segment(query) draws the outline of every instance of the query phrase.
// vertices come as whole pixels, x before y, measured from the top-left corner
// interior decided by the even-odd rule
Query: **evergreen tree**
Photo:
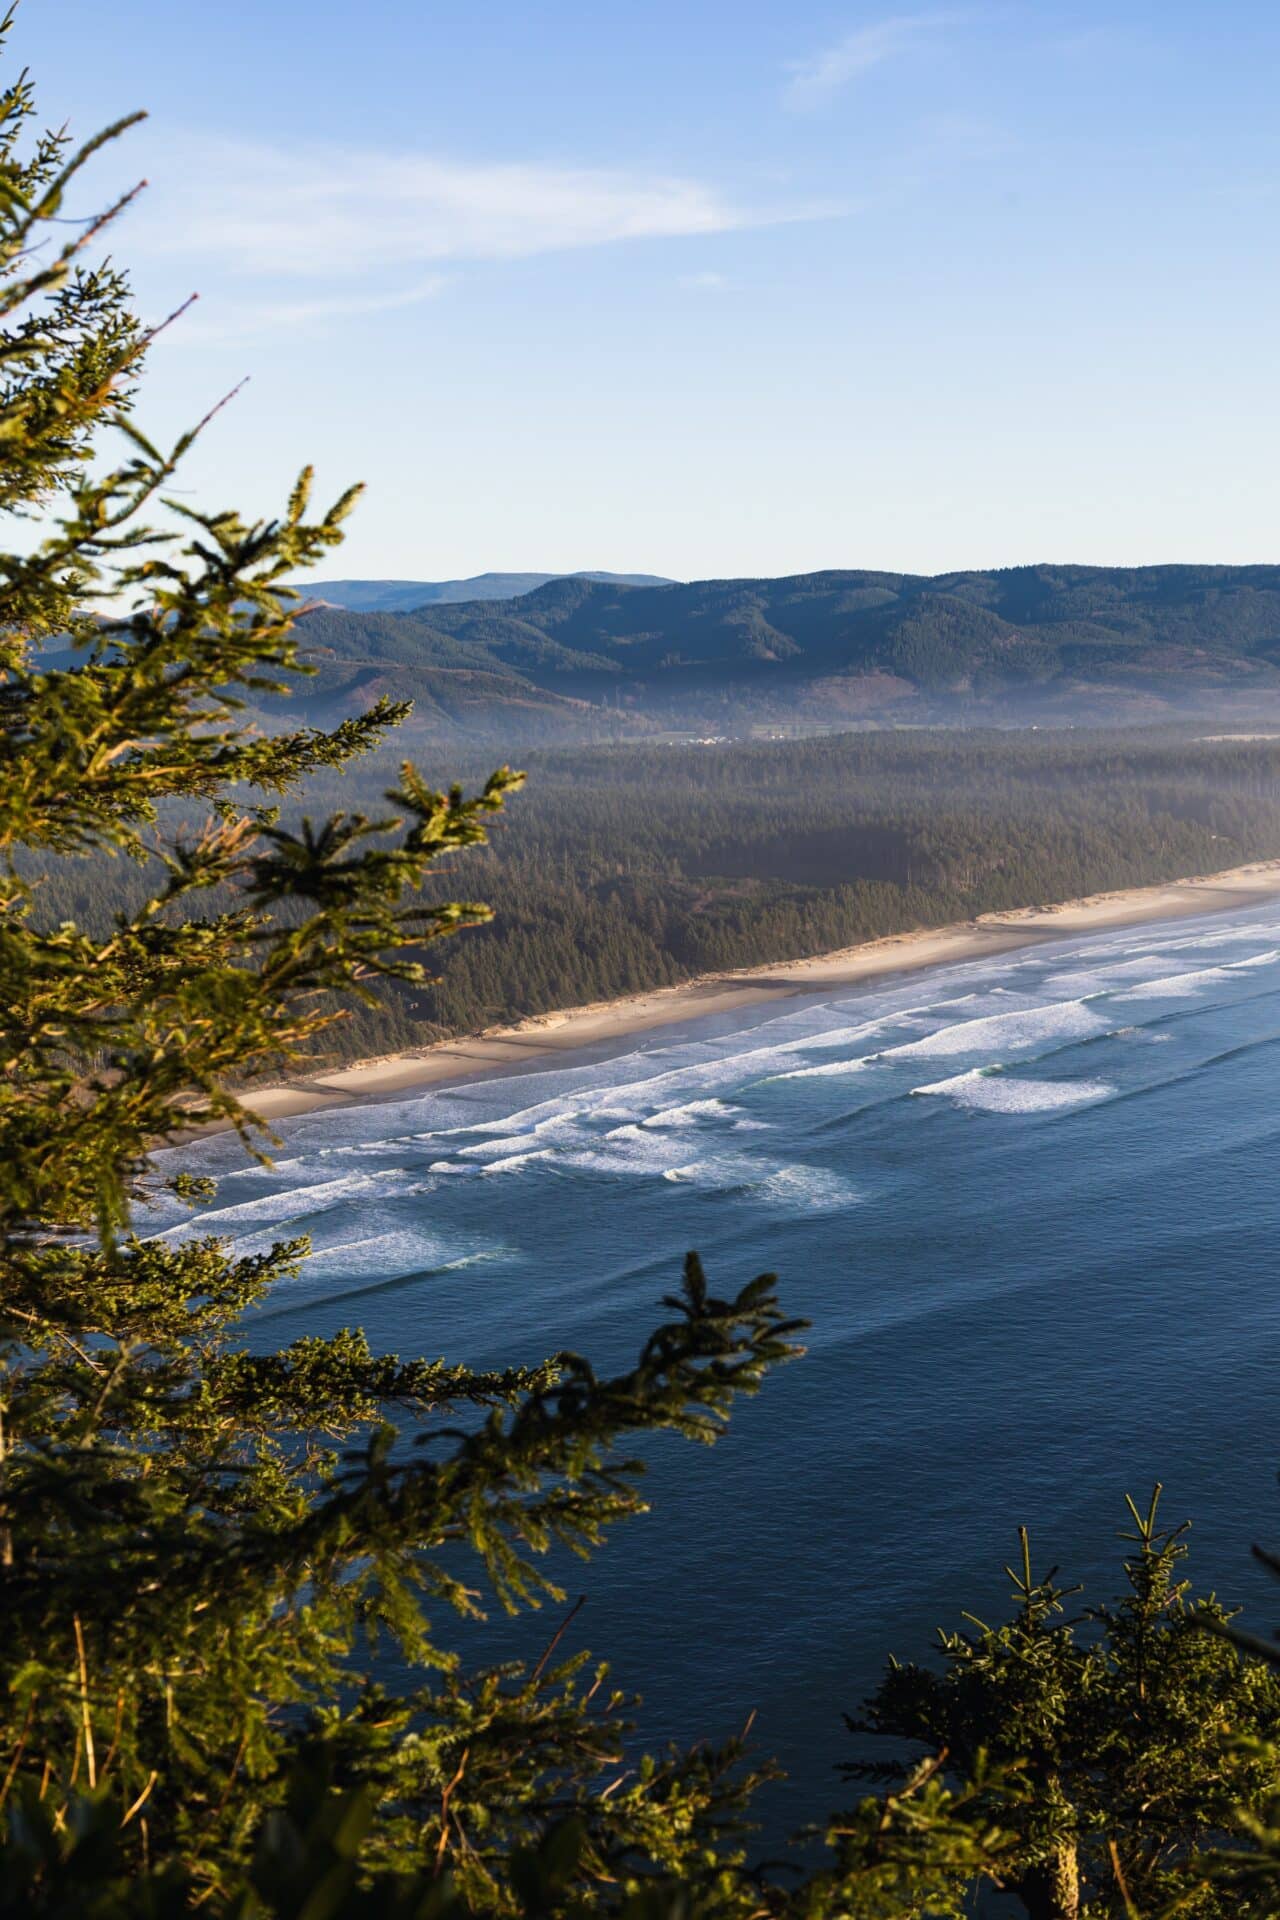
[[[964,1773],[984,1760],[1015,1769],[1023,1794],[1016,1809],[1002,1789],[990,1808],[1017,1837],[1002,1866],[1002,1884],[1018,1896],[1030,1920],[1077,1920],[1082,1913],[1161,1915],[1173,1911],[1192,1920],[1224,1920],[1242,1909],[1210,1870],[1208,1856],[1227,1831],[1257,1824],[1277,1783],[1276,1744],[1280,1737],[1280,1681],[1269,1662],[1242,1657],[1226,1631],[1230,1616],[1212,1595],[1195,1601],[1178,1568],[1187,1551],[1184,1528],[1158,1530],[1158,1487],[1144,1513],[1129,1499],[1133,1530],[1126,1533],[1123,1598],[1067,1617],[1065,1603],[1081,1590],[1057,1585],[1056,1571],[1034,1578],[1027,1532],[1020,1530],[1020,1564],[1008,1570],[1017,1604],[1013,1618],[996,1628],[980,1624],[941,1636],[942,1671],[896,1662],[852,1730],[919,1741]],[[847,1770],[857,1778],[877,1775],[876,1763],[855,1761]]]
[[[0,96],[0,517],[27,536],[0,555],[0,1849],[0,1910],[7,1914],[399,1914],[536,1911],[757,1911],[762,1894],[744,1868],[735,1825],[757,1779],[738,1742],[623,1767],[623,1703],[553,1638],[532,1667],[467,1672],[444,1624],[561,1598],[539,1559],[552,1546],[586,1554],[616,1521],[641,1511],[640,1466],[619,1444],[654,1429],[713,1443],[733,1402],[797,1349],[766,1275],[719,1299],[694,1258],[632,1369],[605,1379],[572,1353],[501,1373],[373,1354],[358,1330],[252,1353],[239,1330],[246,1312],[307,1256],[301,1240],[236,1260],[212,1237],[172,1244],[139,1231],[157,1147],[216,1120],[261,1156],[270,1144],[243,1089],[257,1071],[296,1057],[381,980],[423,981],[423,948],[488,916],[481,906],[421,894],[440,858],[478,843],[521,777],[501,768],[474,794],[434,791],[409,764],[379,815],[341,813],[287,830],[270,799],[376,745],[403,712],[385,704],[336,728],[265,732],[244,723],[245,702],[286,690],[301,670],[287,579],[335,545],[354,496],[313,517],[306,474],[277,521],[184,507],[167,492],[195,433],[163,452],[133,422],[134,391],[148,343],[120,274],[91,257],[114,212],[65,238],[63,195],[113,129],[77,152],[63,135],[32,137],[34,98],[25,75]],[[147,863],[159,881],[99,929],[41,919],[30,859],[103,855]],[[963,1800],[927,1781],[903,1803],[929,1805],[933,1853],[949,1868],[986,1859],[990,1842],[967,1831]],[[865,1859],[843,1841],[847,1870],[874,1888],[926,1888],[933,1862],[895,1864],[876,1809]],[[376,1681],[378,1648],[394,1648],[413,1678],[397,1693]],[[171,1187],[192,1206],[210,1198],[209,1184],[180,1174]]]
[[[732,1401],[793,1349],[767,1278],[718,1300],[695,1264],[632,1371],[605,1380],[572,1355],[504,1374],[372,1354],[357,1331],[251,1355],[237,1331],[245,1311],[306,1255],[301,1241],[231,1261],[214,1238],[171,1245],[135,1232],[152,1149],[200,1123],[229,1121],[257,1153],[266,1143],[235,1083],[311,1043],[335,1018],[333,995],[423,976],[422,947],[486,916],[469,902],[420,903],[416,891],[440,857],[478,842],[520,777],[502,768],[473,797],[434,791],[407,765],[383,816],[340,815],[287,832],[264,799],[373,745],[400,716],[386,705],[334,729],[255,734],[239,718],[245,698],[286,685],[300,667],[285,579],[335,545],[353,496],[313,517],[305,474],[278,521],[197,512],[165,497],[193,434],[162,453],[133,424],[134,386],[147,345],[119,273],[89,262],[108,215],[46,253],[66,192],[100,142],[74,152],[62,135],[28,141],[34,102],[25,76],[0,99],[0,512],[35,536],[0,559],[0,1059],[0,1606],[0,1796],[12,1824],[10,1907],[35,1904],[44,1853],[24,1881],[24,1835],[58,1845],[100,1815],[123,1880],[156,1874],[207,1900],[232,1897],[267,1812],[282,1809],[302,1754],[379,1814],[367,1870],[452,1870],[470,1898],[500,1904],[510,1850],[586,1799],[593,1872],[627,1858],[700,1874],[712,1863],[727,1764],[702,1754],[656,1766],[605,1800],[587,1790],[617,1746],[616,1714],[579,1686],[577,1660],[522,1675],[463,1676],[438,1617],[480,1611],[455,1547],[468,1547],[497,1601],[514,1609],[555,1592],[536,1560],[554,1542],[583,1552],[641,1504],[635,1464],[616,1455],[620,1436],[660,1427],[711,1442]],[[106,851],[159,864],[157,888],[103,932],[37,924],[20,856]],[[399,1698],[378,1691],[367,1671],[379,1639],[396,1644],[420,1678]],[[235,903],[205,918],[199,900],[217,887]],[[75,650],[71,664],[49,664],[47,642]]]

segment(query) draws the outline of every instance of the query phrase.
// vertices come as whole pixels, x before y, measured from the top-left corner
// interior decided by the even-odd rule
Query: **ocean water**
[[[572,1346],[605,1368],[626,1364],[656,1320],[688,1247],[700,1249],[718,1291],[774,1269],[786,1308],[811,1320],[807,1357],[778,1373],[712,1451],[663,1438],[647,1446],[652,1513],[623,1527],[588,1565],[556,1563],[566,1587],[588,1599],[567,1643],[609,1656],[616,1681],[642,1695],[638,1738],[724,1736],[756,1710],[755,1739],[789,1769],[767,1810],[777,1833],[847,1798],[833,1770],[852,1750],[841,1719],[873,1685],[887,1655],[927,1655],[935,1628],[1002,1609],[1017,1524],[1030,1525],[1036,1558],[1100,1595],[1113,1589],[1124,1498],[1163,1480],[1168,1520],[1193,1519],[1191,1571],[1268,1632],[1280,1621],[1280,1594],[1248,1558],[1253,1539],[1280,1540],[1280,903],[1242,913],[1115,932],[690,1025],[540,1071],[293,1120],[271,1171],[248,1166],[229,1137],[181,1149],[181,1164],[221,1176],[218,1203],[192,1221],[176,1204],[149,1226],[170,1236],[216,1230],[246,1252],[307,1231],[316,1253],[298,1281],[279,1288],[249,1330],[256,1343],[362,1324],[376,1347],[496,1366]],[[483,1654],[540,1653],[555,1612],[485,1629]]]

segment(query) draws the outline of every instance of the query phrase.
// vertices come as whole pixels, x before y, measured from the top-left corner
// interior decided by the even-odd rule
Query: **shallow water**
[[[229,1137],[182,1149],[182,1163],[223,1175],[218,1202],[192,1225],[177,1206],[154,1226],[172,1235],[218,1230],[246,1252],[307,1231],[317,1251],[299,1281],[279,1288],[251,1331],[262,1342],[363,1324],[375,1346],[493,1366],[575,1346],[604,1367],[628,1362],[693,1245],[721,1292],[768,1268],[779,1272],[785,1307],[812,1320],[807,1358],[776,1376],[712,1452],[663,1439],[650,1447],[652,1511],[564,1581],[590,1601],[574,1630],[641,1694],[645,1737],[724,1735],[757,1708],[756,1735],[793,1776],[771,1803],[775,1828],[818,1816],[842,1795],[831,1768],[851,1751],[839,1717],[872,1685],[887,1653],[921,1654],[936,1625],[1001,1608],[1016,1524],[1029,1523],[1040,1559],[1091,1585],[1116,1562],[1123,1494],[1164,1480],[1167,1518],[1194,1517],[1192,1569],[1268,1631],[1280,1618],[1280,1595],[1248,1561],[1253,1538],[1280,1539],[1278,1376],[1280,1343],[1280,904],[1060,943],[744,1018],[722,1015],[604,1059],[288,1121],[275,1169],[248,1168]],[[552,1621],[494,1624],[485,1651],[541,1651]]]

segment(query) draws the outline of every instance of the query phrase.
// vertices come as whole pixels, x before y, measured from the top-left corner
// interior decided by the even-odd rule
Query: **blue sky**
[[[1257,561],[1278,557],[1280,9],[1251,0],[908,6],[726,0],[511,4],[506,0],[112,0],[23,0],[11,53],[34,68],[47,117],[84,132],[137,105],[152,116],[98,171],[101,193],[142,174],[151,184],[113,243],[151,317],[198,289],[199,305],[155,347],[142,424],[175,432],[247,373],[250,384],[212,428],[187,481],[202,502],[269,511],[305,458],[328,491],[360,477],[370,488],[334,572],[436,579],[494,568],[632,568],[692,578],[861,565],[926,571],[1036,561]]]

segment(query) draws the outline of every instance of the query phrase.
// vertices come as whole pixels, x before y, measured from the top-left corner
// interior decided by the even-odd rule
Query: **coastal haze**
[[[485,576],[470,582],[300,581],[309,601],[301,635],[316,678],[300,690],[309,708],[321,715],[383,695],[416,701],[416,727],[443,745],[481,735],[513,745],[547,739],[640,738],[673,728],[713,735],[880,724],[1113,724],[1192,714],[1238,724],[1244,717],[1280,719],[1280,566],[1175,565],[1122,568],[1045,565],[926,576],[841,568],[790,577],[656,582],[644,576]]]
[[[565,574],[550,572],[490,572],[464,579],[440,581],[388,580],[312,580],[301,583],[306,599],[351,610],[389,612],[417,610],[427,605],[499,600],[522,596],[558,578],[581,579],[616,585],[659,585],[674,584],[655,575],[630,575],[587,571]]]

